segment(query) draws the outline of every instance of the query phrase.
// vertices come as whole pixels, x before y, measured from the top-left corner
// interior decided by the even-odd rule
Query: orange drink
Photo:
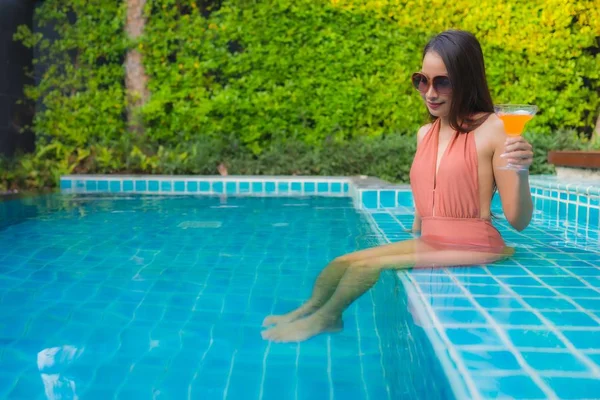
[[[501,104],[494,106],[495,111],[499,118],[503,121],[506,134],[509,136],[519,136],[523,133],[525,125],[534,117],[538,109],[536,105],[523,105]],[[523,169],[516,165],[512,165],[510,163],[504,167],[499,167],[499,169],[506,170],[513,170],[517,171]]]
[[[524,129],[526,123],[530,121],[534,116],[530,114],[525,115],[511,114],[498,114],[498,116],[504,123],[505,128],[507,135],[512,136],[517,136],[521,135]]]

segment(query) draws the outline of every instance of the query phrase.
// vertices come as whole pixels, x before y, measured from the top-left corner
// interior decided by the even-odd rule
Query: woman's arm
[[[529,225],[533,212],[533,203],[530,190],[528,169],[534,159],[531,145],[523,137],[509,137],[505,134],[504,125],[500,121],[491,125],[494,142],[493,168],[495,179],[501,199],[504,215],[514,229],[521,231]],[[501,170],[498,168],[504,166],[508,163],[524,167],[525,171]]]
[[[415,208],[414,218],[412,228],[412,232],[416,233],[420,233],[421,229],[421,219],[419,214],[417,210]]]

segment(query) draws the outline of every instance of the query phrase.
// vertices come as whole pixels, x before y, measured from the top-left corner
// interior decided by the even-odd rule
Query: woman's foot
[[[341,317],[334,320],[325,318],[314,314],[310,316],[288,323],[278,325],[261,333],[263,339],[278,342],[300,342],[308,339],[318,334],[328,332],[337,332],[343,330],[343,323]]]
[[[311,313],[315,311],[316,308],[307,303],[303,305],[297,309],[289,313],[281,315],[270,315],[265,318],[263,322],[262,326],[265,327],[273,325],[285,324],[290,323]]]

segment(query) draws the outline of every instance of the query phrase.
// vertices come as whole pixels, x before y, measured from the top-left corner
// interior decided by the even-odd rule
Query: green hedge
[[[210,13],[191,0],[148,0],[146,14],[148,21],[143,39],[131,44],[124,37],[125,3],[108,0],[46,0],[37,12],[39,22],[53,22],[62,38],[52,43],[22,26],[16,37],[28,46],[37,46],[51,65],[38,86],[27,90],[28,97],[45,105],[35,116],[34,128],[38,137],[36,153],[1,162],[0,187],[35,188],[53,186],[61,174],[75,172],[105,173],[120,172],[214,174],[220,161],[229,164],[229,173],[371,175],[404,183],[414,150],[414,134],[427,115],[409,82],[410,73],[419,68],[422,48],[430,34],[451,27],[467,28],[481,38],[486,56],[490,83],[496,101],[538,103],[542,112],[528,127],[538,155],[532,172],[550,172],[543,152],[550,148],[588,146],[575,132],[589,133],[600,105],[598,92],[600,57],[597,53],[600,28],[591,1],[489,1],[460,0],[451,5],[434,0],[330,0],[283,0],[258,2],[227,0]],[[126,49],[136,47],[143,55],[151,98],[140,111],[146,130],[142,137],[127,133],[124,119],[126,107],[123,61]],[[69,11],[77,17],[74,23],[67,21]],[[568,13],[570,19],[561,18],[557,10]]]

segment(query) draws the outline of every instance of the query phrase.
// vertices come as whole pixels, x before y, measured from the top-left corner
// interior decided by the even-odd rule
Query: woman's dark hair
[[[450,127],[460,132],[468,132],[473,130],[483,123],[494,110],[493,102],[487,84],[483,54],[480,44],[474,35],[468,32],[459,30],[447,30],[432,38],[424,48],[423,57],[430,51],[437,53],[442,59],[446,67],[452,86],[452,101],[449,116]],[[483,117],[473,118],[477,113],[485,113]],[[434,119],[433,115],[429,116]]]

